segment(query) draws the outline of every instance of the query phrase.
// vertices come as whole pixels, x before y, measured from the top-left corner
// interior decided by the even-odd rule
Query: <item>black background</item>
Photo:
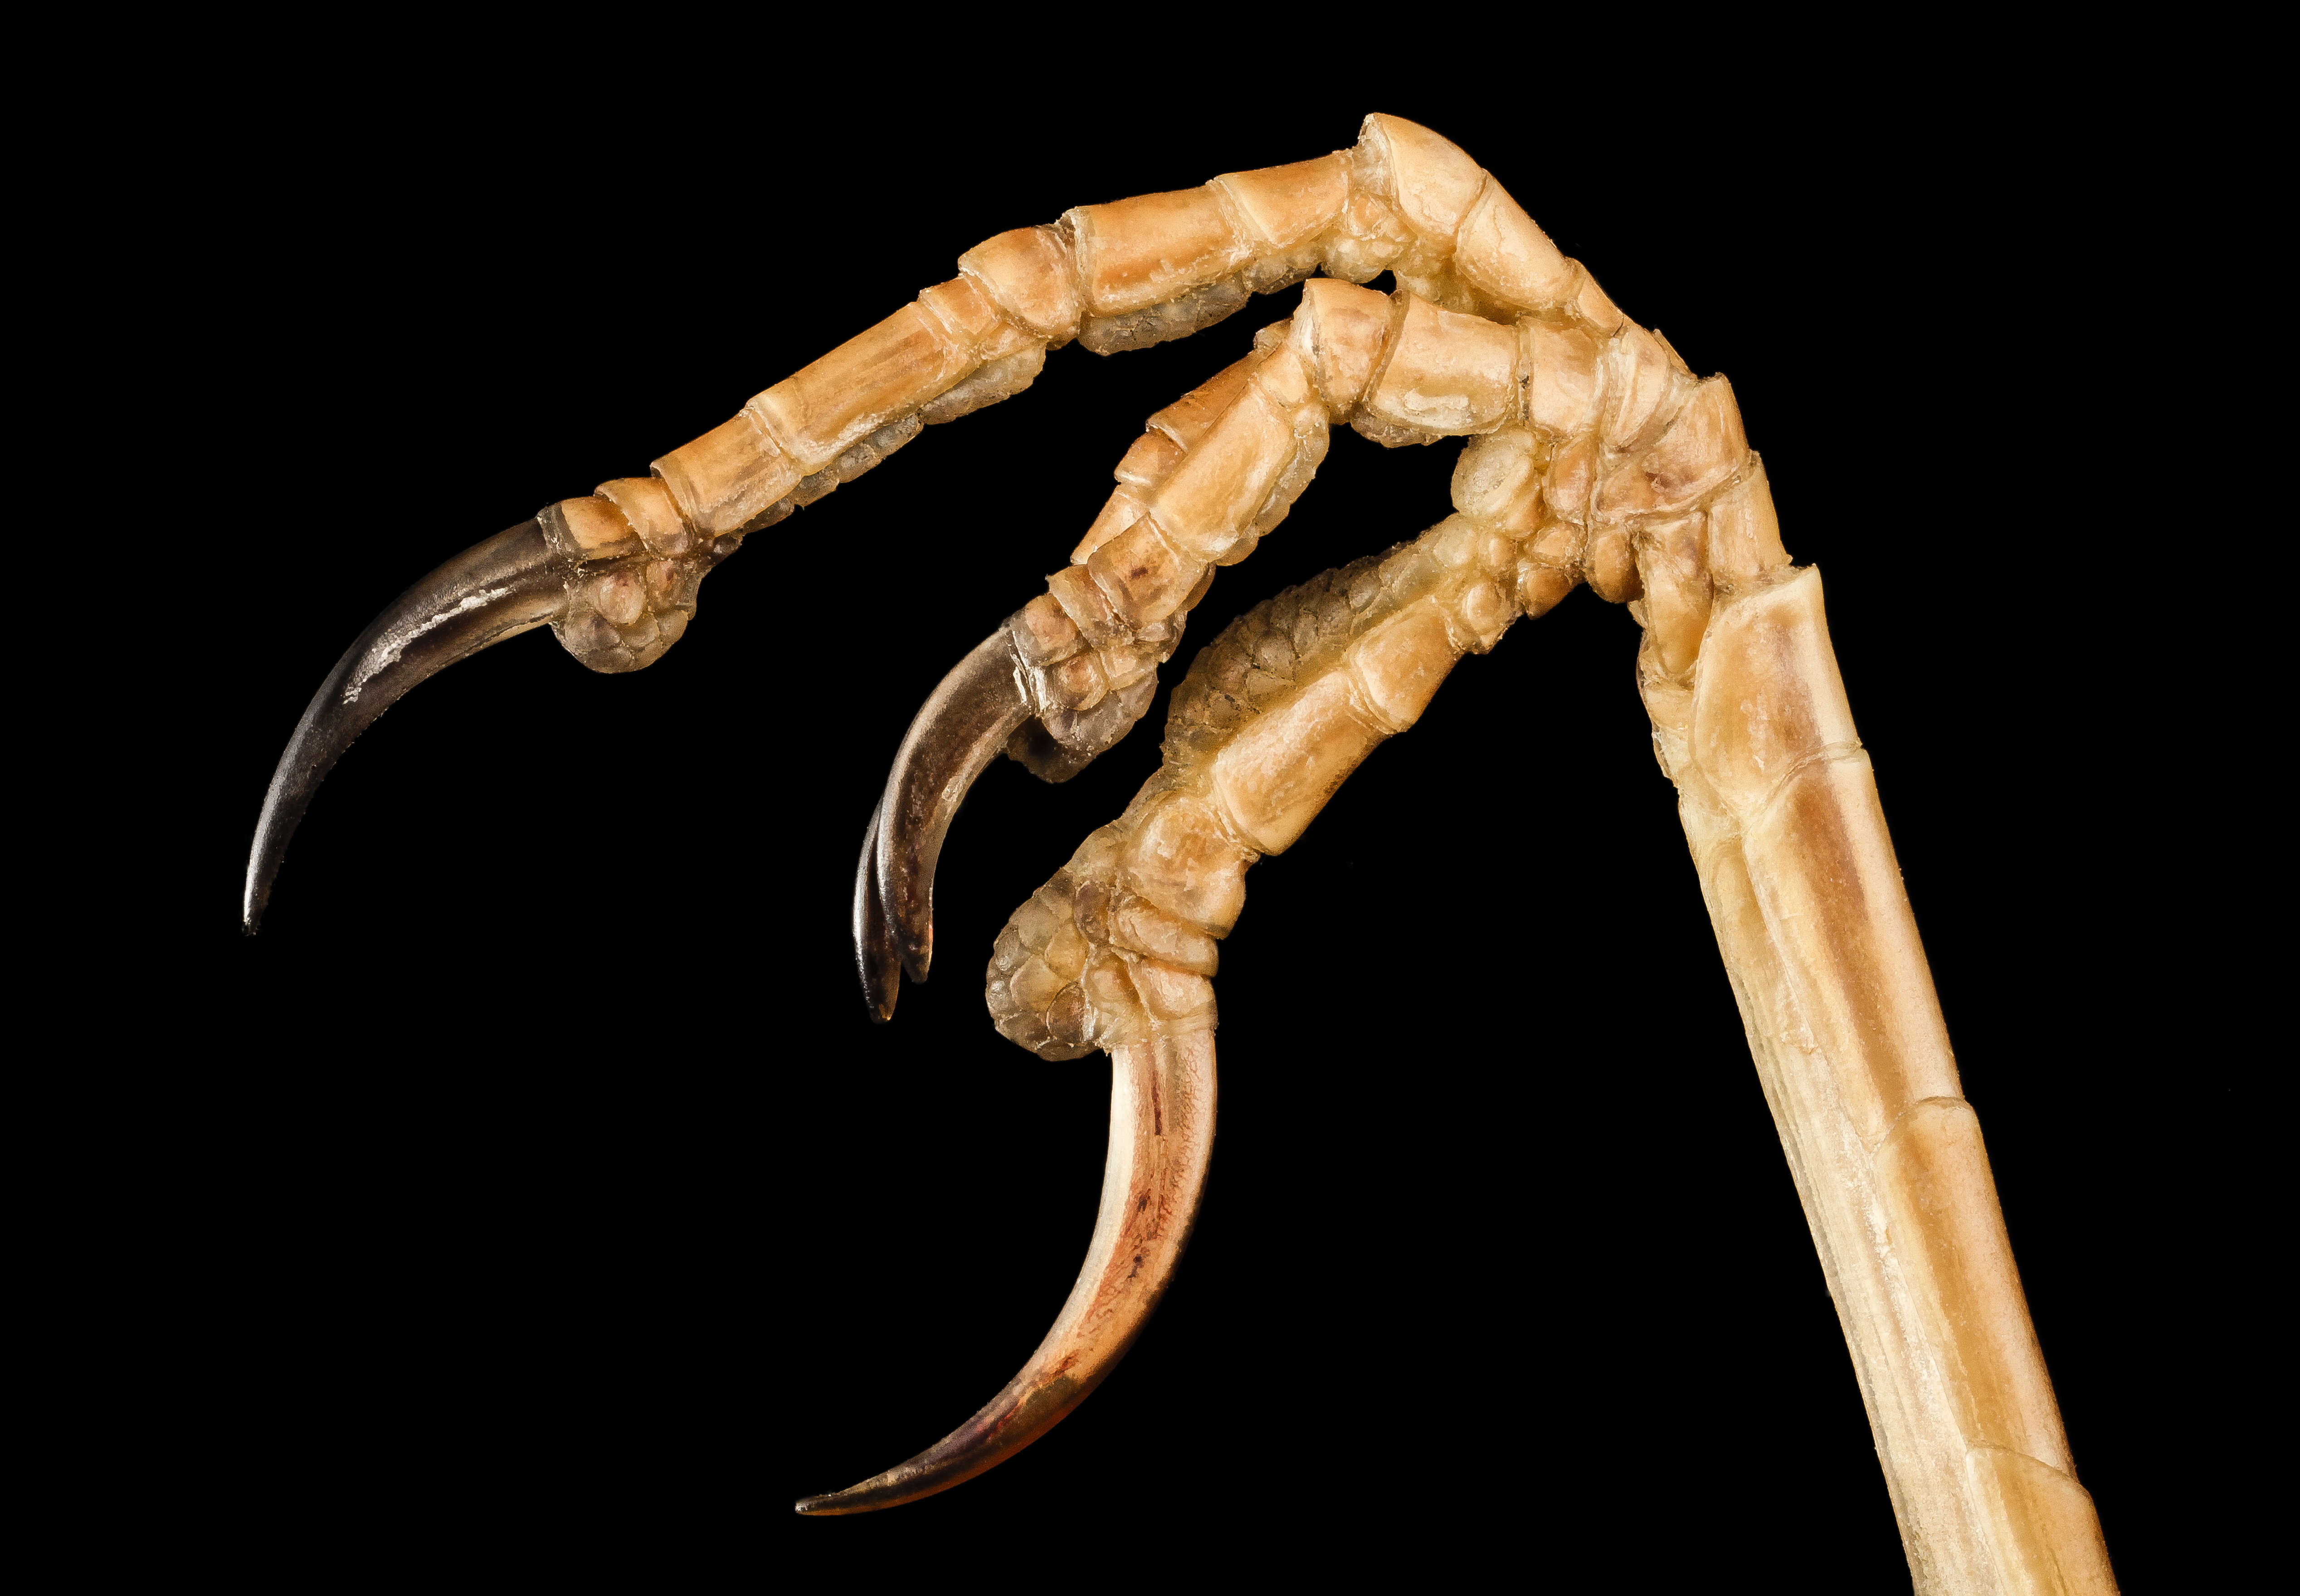
[[[707,582],[688,637],[648,672],[596,677],[532,635],[425,685],[344,760],[298,837],[260,940],[236,927],[243,853],[278,750],[343,644],[414,577],[481,536],[657,457],[933,281],[977,238],[1064,209],[1346,145],[1371,107],[1423,120],[1471,150],[1634,316],[1734,383],[1797,558],[1814,563],[2073,1442],[2128,1590],[2205,1588],[2249,1531],[2231,1434],[2258,1313],[2221,1251],[2257,1060],[2239,1035],[2261,991],[2225,954],[2261,778],[2222,761],[2200,719],[2237,644],[2175,617],[2223,592],[2181,552],[2200,374],[2180,365],[2217,312],[2213,267],[2182,249],[2183,166],[2120,92],[2042,61],[1902,79],[1858,51],[1835,73],[1711,71],[1702,49],[1619,59],[1574,90],[1463,40],[1485,89],[1389,78],[1379,57],[1286,80],[1275,46],[1207,79],[964,65],[961,89],[786,57],[757,90],[684,102],[667,63],[603,38],[587,67],[507,89],[442,72],[227,73],[177,99],[83,195],[85,291],[109,330],[80,353],[70,482],[119,625],[46,671],[29,725],[79,781],[41,789],[29,1015],[9,1088],[7,1519],[25,1567],[159,1589],[496,1584],[684,1590],[1074,1577],[1110,1589],[1212,1573],[1581,1590],[1905,1590],[1898,1542],[1842,1341],[1753,1071],[1633,683],[1634,623],[1585,592],[1460,669],[1412,735],[1373,759],[1293,852],[1259,866],[1221,969],[1222,1118],[1211,1193],[1179,1280],[1131,1358],[1079,1413],[1014,1463],[894,1514],[801,1522],[788,1503],[885,1468],[962,1420],[1022,1362],[1064,1296],[1092,1225],[1108,1110],[1106,1062],[1038,1063],[990,1032],[978,973],[1003,919],[1156,765],[1151,728],[1059,789],[996,765],[956,823],[938,877],[938,973],[884,1028],[865,1022],[846,931],[854,852],[896,740],[938,676],[1063,561],[1142,419],[1236,357],[1291,293],[1185,342],[1105,360],[1064,349],[1027,395],[946,428],[750,545]],[[1293,519],[1212,591],[1184,657],[1251,603],[1440,519],[1456,445],[1387,453],[1345,431]]]

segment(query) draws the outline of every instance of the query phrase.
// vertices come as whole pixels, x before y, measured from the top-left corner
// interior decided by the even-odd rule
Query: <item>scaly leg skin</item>
[[[1820,573],[1809,569],[1725,599],[1710,619],[1691,669],[1668,673],[1648,630],[1640,672],[1663,764],[1679,786],[1682,818],[1751,1044],[1854,1359],[1919,1591],[2108,1592],[2115,1588],[2091,1499],[2075,1479],[2061,1418],[2018,1278],[1973,1109],[1965,1101],[1879,802],[1870,761],[1854,732],[1824,620]],[[1684,557],[1661,552],[1648,565],[1649,580],[1683,588],[1699,578]]]
[[[1459,655],[1491,647],[1518,612],[1539,613],[1581,579],[1630,607],[1646,629],[1638,669],[1663,767],[1679,784],[1687,829],[1764,1084],[1854,1354],[1917,1587],[1925,1592],[2110,1592],[2115,1587],[2089,1496],[2077,1484],[1971,1110],[1960,1098],[1940,1016],[1822,621],[1819,573],[1789,566],[1762,474],[1722,379],[1696,384],[1668,358],[1640,363],[1633,349],[1554,416],[1571,425],[1498,429],[1467,449],[1454,478],[1457,513],[1412,544],[1320,578],[1254,610],[1203,651],[1174,696],[1159,774],[1010,920],[993,953],[987,1001],[1002,1033],[1047,1059],[1138,1048],[1212,1030],[1217,945],[1243,908],[1245,869],[1291,844],[1374,745],[1413,724]],[[1068,1411],[1024,1412],[1009,1392],[970,1426],[890,1475],[804,1509],[892,1504],[888,1481],[938,1490],[981,1463],[972,1434],[995,1430],[1004,1456]]]
[[[1099,1045],[1113,1054],[1112,1151],[1089,1259],[1057,1323],[1021,1375],[963,1426],[925,1452],[849,1490],[798,1502],[802,1514],[850,1513],[897,1505],[950,1487],[1007,1458],[1059,1422],[1116,1365],[1162,1294],[1192,1221],[1212,1148],[1215,944],[1242,908],[1245,869],[1258,856],[1288,846],[1342,779],[1378,743],[1412,724],[1463,650],[1489,648],[1518,611],[1500,588],[1513,578],[1517,547],[1456,515],[1416,543],[1327,575],[1253,611],[1202,653],[1173,699],[1162,767],[1117,824],[1099,830],[1000,934],[988,993],[1000,1031],[1048,1059],[1073,1059]]]
[[[914,722],[867,837],[854,901],[858,960],[874,1013],[890,1017],[902,970],[929,973],[933,865],[959,797],[1000,747],[1048,779],[1062,779],[1126,734],[1216,567],[1246,557],[1307,485],[1338,420],[1388,446],[1473,436],[1454,479],[1456,515],[1414,544],[1264,605],[1200,657],[1169,731],[1166,768],[1001,937],[991,998],[1003,1031],[1052,1057],[1114,1051],[1113,1159],[1094,1253],[1062,1321],[1017,1382],[943,1447],[808,1511],[854,1511],[925,1495],[1009,1455],[1073,1407],[1123,1351],[1172,1268],[1211,1149],[1213,943],[1235,919],[1251,859],[1286,847],[1373,744],[1411,725],[1454,660],[1584,581],[1646,628],[1638,675],[1763,1079],[1848,1338],[1919,1588],[1949,1592],[2113,1589],[2089,1500],[2075,1483],[1997,1208],[1821,622],[1817,573],[1791,571],[1728,386],[1695,380],[1662,337],[1630,322],[1474,161],[1428,129],[1375,114],[1347,152],[1069,213],[1054,226],[1001,233],[960,258],[960,275],[751,401],[737,417],[632,478],[558,504],[434,572],[369,628],[320,690],[280,763],[252,849],[244,914],[253,931],[296,823],[329,764],[382,708],[445,664],[543,623],[593,669],[641,669],[684,632],[701,576],[744,540],[871,470],[921,432],[1030,387],[1048,349],[1073,340],[1105,354],[1188,335],[1312,274],[1295,317],[1258,335],[1253,353],[1159,416],[1118,468],[1119,486],[1062,572],[955,669]],[[1358,287],[1386,269],[1400,286],[1389,297]]]
[[[561,599],[544,618],[579,661],[603,672],[645,669],[677,641],[694,615],[699,578],[745,540],[854,480],[934,426],[1010,397],[1033,385],[1048,350],[1073,341],[1106,354],[1187,336],[1322,270],[1321,293],[1395,271],[1404,330],[1446,327],[1484,350],[1473,384],[1489,391],[1507,335],[1478,319],[1534,312],[1611,335],[1621,319],[1603,294],[1462,151],[1424,128],[1375,114],[1353,148],[1304,162],[1220,177],[1199,188],[1072,209],[1054,224],[996,234],[959,258],[960,274],[751,400],[735,418],[654,462],[651,477],[621,479],[538,512]],[[1082,630],[1091,661],[1058,636],[1030,667],[1062,665],[1058,681],[1030,676],[1029,717],[1011,750],[1043,777],[1060,780],[1120,738],[1146,708],[1209,565],[1243,557],[1305,483],[1323,446],[1323,422],[1305,402],[1286,400],[1290,442],[1266,481],[1252,417],[1221,418],[1200,393],[1160,417],[1179,449],[1221,421],[1197,471],[1179,473],[1176,504],[1218,515],[1222,489],[1250,497],[1240,525],[1191,524],[1120,537],[1088,580],[1098,540],[1129,528],[1102,524],[1048,587],[1062,603],[1033,617]],[[254,932],[301,811],[317,787],[309,750],[339,754],[374,715],[323,692],[282,762],[251,852],[243,923]],[[1354,424],[1389,445],[1484,431],[1495,420],[1447,389],[1440,357],[1429,388],[1408,359],[1394,395],[1370,397]],[[893,897],[857,913],[899,941],[863,959],[865,980],[897,962],[925,971],[929,927],[904,921]],[[1147,486],[1172,462],[1130,456],[1121,479]],[[878,851],[891,860],[917,855],[922,840],[896,831]],[[471,648],[396,676],[401,694]],[[1166,590],[1187,561],[1202,573],[1186,594]],[[371,631],[429,619],[412,611],[381,617]],[[880,980],[873,1007],[890,1013],[895,987]],[[1383,308],[1371,330],[1378,345],[1394,312]],[[923,913],[924,890],[898,894]],[[497,628],[477,647],[524,628]],[[1150,555],[1138,571],[1116,562]]]
[[[1525,314],[1511,326],[1439,307],[1407,288],[1389,297],[1332,278],[1304,283],[1297,313],[1255,334],[1253,353],[1157,415],[1116,469],[1119,486],[1072,553],[1072,563],[1008,622],[1011,691],[995,687],[995,662],[979,649],[954,671],[914,723],[891,772],[857,890],[858,959],[867,999],[878,1018],[890,1018],[897,997],[896,964],[924,980],[931,943],[931,863],[954,810],[981,766],[968,717],[937,725],[940,702],[997,704],[1021,722],[1007,752],[1046,780],[1063,780],[1126,734],[1154,693],[1155,675],[1219,567],[1242,561],[1287,516],[1327,452],[1329,427],[1342,420],[1388,447],[1484,434],[1479,470],[1498,528],[1526,531],[1557,439],[1578,436],[1585,447],[1564,457],[1565,480],[1583,483],[1596,444],[1657,426],[1654,407],[1671,392],[1662,344],[1611,309],[1579,275],[1575,299],[1549,315]],[[1693,428],[1678,445],[1698,453],[1671,486],[1680,499],[1707,485],[1720,440]],[[1628,398],[1602,415],[1592,404],[1608,357],[1629,370]],[[1627,545],[1618,538],[1599,547],[1598,562],[1617,582],[1630,567]],[[1583,534],[1577,526],[1552,556],[1576,557]]]

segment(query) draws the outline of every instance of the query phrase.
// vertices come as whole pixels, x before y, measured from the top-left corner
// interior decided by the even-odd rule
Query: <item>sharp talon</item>
[[[890,1021],[899,995],[902,969],[900,956],[879,894],[875,862],[884,802],[875,809],[864,839],[855,885],[853,928],[860,977],[867,1006],[876,1022]]]
[[[255,934],[291,837],[323,778],[351,743],[412,686],[463,658],[552,619],[564,605],[563,586],[537,520],[528,520],[471,548],[434,570],[389,605],[354,642],[304,710],[275,771],[255,830],[245,882],[242,920],[246,934]]]
[[[1121,1045],[1113,1051],[1110,1143],[1098,1220],[1079,1276],[1049,1333],[1020,1373],[974,1417],[928,1451],[845,1492],[798,1499],[794,1507],[803,1516],[840,1516],[893,1507],[949,1489],[1012,1457],[1074,1410],[1112,1369],[1138,1336],[1172,1277],[1203,1196],[1212,1143],[1216,1099],[1214,1037],[1204,1032]]]
[[[854,927],[866,1000],[881,1020],[891,1017],[897,988],[896,960],[914,982],[927,979],[932,955],[932,882],[937,861],[952,819],[973,783],[1032,713],[1004,626],[953,668],[915,716],[898,750],[858,866]]]

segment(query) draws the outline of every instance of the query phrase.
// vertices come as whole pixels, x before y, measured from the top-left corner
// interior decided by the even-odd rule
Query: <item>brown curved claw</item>
[[[915,716],[898,750],[881,800],[873,816],[858,868],[854,920],[859,972],[873,1018],[888,1021],[894,1010],[904,968],[915,982],[927,979],[932,954],[932,884],[940,848],[965,793],[1031,713],[1006,628],[1001,627],[949,672]]]
[[[1211,1031],[1119,1047],[1113,1054],[1111,1140],[1098,1218],[1084,1267],[1054,1326],[1023,1369],[979,1412],[937,1445],[888,1471],[838,1493],[802,1499],[795,1506],[802,1515],[844,1515],[895,1506],[948,1489],[1005,1460],[1065,1417],[1104,1378],[1133,1342],[1171,1280],[1203,1196],[1215,1125],[1215,1047]]]
[[[531,520],[489,538],[445,563],[402,594],[356,638],[310,702],[279,762],[261,811],[244,880],[243,924],[247,934],[255,934],[293,833],[327,773],[353,741],[412,686],[462,659],[554,619],[565,606],[563,583],[538,521]]]

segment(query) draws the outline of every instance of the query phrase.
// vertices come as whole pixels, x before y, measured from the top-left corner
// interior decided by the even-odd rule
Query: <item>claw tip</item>
[[[888,923],[874,868],[884,805],[875,810],[865,837],[857,872],[853,926],[857,967],[867,1010],[876,1024],[890,1022],[900,993],[902,967],[894,933]]]

